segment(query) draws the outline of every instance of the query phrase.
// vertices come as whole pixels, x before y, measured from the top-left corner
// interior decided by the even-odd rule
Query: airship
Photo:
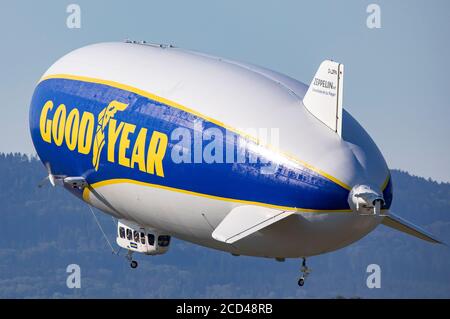
[[[364,128],[343,107],[344,65],[328,59],[321,63],[309,86],[293,78],[262,67],[166,45],[128,40],[124,42],[101,43],[86,46],[68,53],[53,64],[38,81],[30,105],[29,126],[34,147],[48,174],[47,178],[53,186],[60,185],[88,204],[117,219],[116,243],[128,252],[126,256],[132,268],[139,266],[132,254],[160,255],[168,251],[172,237],[233,254],[271,258],[281,262],[290,257],[301,260],[299,285],[303,286],[310,272],[305,259],[336,250],[358,241],[381,224],[433,243],[443,243],[431,234],[390,211],[393,195],[391,175],[383,155]]]

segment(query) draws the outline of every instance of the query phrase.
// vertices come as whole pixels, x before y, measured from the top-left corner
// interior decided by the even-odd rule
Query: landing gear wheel
[[[300,270],[300,271],[302,274],[299,280],[298,281],[298,286],[303,287],[305,283],[305,281],[308,275],[309,275],[311,271],[312,270],[308,268],[306,264],[306,258],[303,258],[302,263]]]
[[[133,268],[134,269],[138,267],[138,265],[137,261],[133,260],[133,262],[132,260],[130,264],[131,268]]]

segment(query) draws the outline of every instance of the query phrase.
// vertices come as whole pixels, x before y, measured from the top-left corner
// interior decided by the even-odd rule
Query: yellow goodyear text
[[[135,124],[119,121],[114,118],[117,112],[124,111],[129,105],[113,100],[95,117],[93,113],[87,111],[81,112],[76,108],[72,108],[69,112],[64,104],[54,105],[53,101],[49,100],[44,105],[41,111],[39,123],[40,133],[42,140],[59,147],[64,145],[70,150],[86,155],[92,154],[92,165],[95,170],[100,170],[102,156],[106,156],[106,161],[126,167],[162,177],[164,176],[163,160],[167,151],[168,139],[166,134],[156,131],[149,132],[148,128],[143,127],[139,128]]]

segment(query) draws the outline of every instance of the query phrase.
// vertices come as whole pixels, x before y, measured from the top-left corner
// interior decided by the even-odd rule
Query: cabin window
[[[131,230],[127,228],[126,230],[127,238],[128,240],[132,240],[132,231]]]
[[[158,237],[158,245],[162,247],[167,247],[170,243],[170,236],[166,235],[162,235]]]
[[[155,241],[155,236],[152,234],[148,234],[148,244],[153,246]]]
[[[121,238],[125,238],[125,231],[124,227],[119,227],[119,235]]]
[[[145,235],[142,231],[140,234],[140,236],[141,244],[145,245]]]
[[[137,243],[139,243],[139,233],[136,231],[134,231],[134,241]]]

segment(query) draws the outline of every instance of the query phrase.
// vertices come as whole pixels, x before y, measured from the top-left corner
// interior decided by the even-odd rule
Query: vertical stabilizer
[[[324,60],[321,64],[315,75],[303,100],[303,103],[308,110],[317,118],[340,136],[342,135],[342,107],[343,87],[344,65],[330,60]]]

